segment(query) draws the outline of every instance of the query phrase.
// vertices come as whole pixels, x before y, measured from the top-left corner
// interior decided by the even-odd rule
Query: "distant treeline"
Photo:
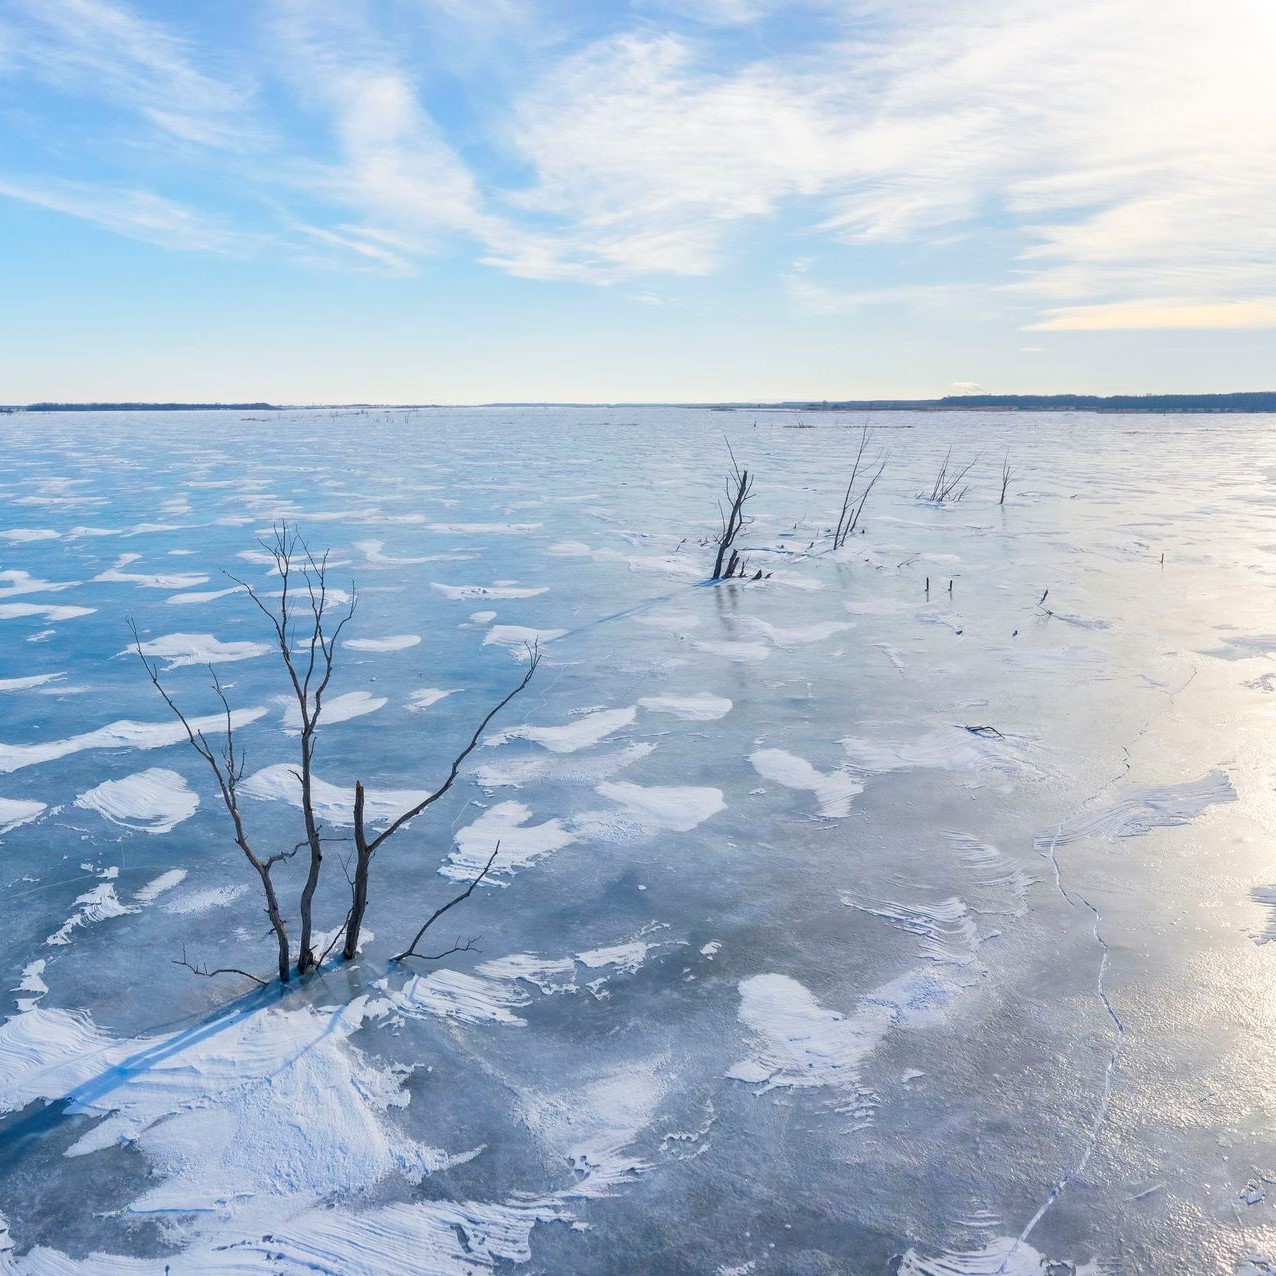
[[[102,402],[84,403],[41,402],[24,405],[1,407],[0,411],[11,412],[23,411],[34,412],[109,411],[143,411],[226,410],[272,410],[276,406],[266,402],[242,403],[128,402]]]
[[[983,410],[1196,413],[1241,412],[1246,413],[1276,412],[1276,391],[1211,394],[1158,394],[1101,396],[1066,394],[1054,395],[964,395],[922,400],[883,400],[791,402],[779,406],[809,410]]]
[[[809,411],[940,411],[963,410],[1131,412],[1174,413],[1276,413],[1276,391],[1209,394],[1157,394],[1099,396],[1070,394],[1048,395],[955,395],[934,399],[889,399],[826,401],[740,402],[685,404],[640,403],[612,404],[523,403],[481,405],[491,407],[621,407],[679,406],[708,408],[725,411],[774,408]],[[0,407],[0,413],[29,412],[246,410],[281,411],[285,407],[269,403],[107,402],[81,403],[43,402]],[[375,404],[308,405],[313,409],[405,410],[442,405]]]

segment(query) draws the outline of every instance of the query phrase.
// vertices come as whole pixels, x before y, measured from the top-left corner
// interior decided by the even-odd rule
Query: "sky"
[[[288,402],[725,401],[1033,392],[1188,392],[1276,389],[1276,2],[1267,0],[388,0],[5,0],[0,6],[0,401],[162,399]]]

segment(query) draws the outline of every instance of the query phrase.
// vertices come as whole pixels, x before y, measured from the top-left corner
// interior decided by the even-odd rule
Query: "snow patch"
[[[141,643],[142,655],[166,660],[165,668],[169,670],[187,666],[216,664],[256,658],[268,653],[270,649],[266,643],[249,641],[223,642],[211,634],[173,633]],[[126,655],[132,653],[130,649],[117,654]]]
[[[94,577],[94,582],[132,583],[141,587],[168,590],[190,590],[207,583],[210,578],[205,574],[196,573],[174,574],[155,574],[130,572],[123,570],[143,557],[137,553],[127,553],[120,556],[112,567]]]
[[[375,638],[358,638],[347,640],[345,646],[352,650],[376,653],[386,653],[408,649],[421,643],[422,639],[419,635],[404,634]]]
[[[320,718],[321,725],[330,725],[368,715],[382,708],[387,702],[386,697],[376,697],[365,691],[352,691],[324,701]],[[294,701],[290,701],[285,709],[284,718],[285,730],[290,734],[299,734],[302,729],[300,706]]]
[[[963,771],[987,768],[1017,775],[1037,776],[1042,773],[1022,756],[1029,742],[1027,738],[998,733],[992,734],[973,731],[963,726],[938,727],[922,736],[900,741],[878,741],[849,737],[840,741],[850,765],[857,770],[872,773],[914,769],[936,769],[950,771]]]
[[[527,739],[555,753],[572,753],[598,743],[612,733],[632,724],[636,718],[636,706],[630,706],[625,708],[601,711],[585,714],[562,726],[540,727],[524,724],[506,729],[489,737],[483,742],[487,745],[498,745],[513,739]]]
[[[144,905],[152,903],[162,894],[180,884],[187,877],[187,869],[173,869],[162,873],[137,891],[134,900],[139,904]]]
[[[130,749],[147,750],[187,741],[186,730],[180,722],[138,722],[130,720],[120,720],[76,736],[36,744],[16,745],[0,743],[0,774],[59,759],[78,752],[95,749]],[[224,732],[227,720],[224,713],[189,719],[191,730],[214,733]],[[237,729],[258,720],[267,712],[265,708],[234,710],[230,716],[231,727]]]
[[[63,924],[61,928],[45,940],[46,945],[61,946],[70,944],[73,932],[79,927],[130,914],[138,911],[137,907],[125,905],[118,899],[112,882],[106,880],[90,891],[78,897],[74,902],[77,909]]]
[[[0,798],[0,835],[36,819],[47,809],[46,804],[37,801]]]
[[[1237,795],[1226,772],[1216,769],[1195,780],[1181,784],[1154,787],[1132,792],[1108,809],[1077,816],[1054,831],[1038,833],[1034,839],[1035,849],[1047,850],[1053,846],[1064,846],[1087,837],[1131,837],[1144,835],[1156,828],[1181,826],[1189,823],[1211,806],[1237,801]]]
[[[39,687],[65,678],[65,673],[54,673],[4,679],[0,679],[0,693],[15,692]]]
[[[96,609],[91,607],[73,606],[58,606],[16,603],[0,604],[0,620],[12,619],[38,618],[51,622],[62,622],[92,614]]]
[[[447,598],[452,600],[493,599],[525,599],[548,593],[548,587],[519,587],[512,585],[494,585],[490,586],[476,585],[453,586],[431,581],[431,587]]]
[[[528,825],[533,815],[531,809],[518,801],[506,801],[489,808],[473,823],[457,831],[454,849],[439,870],[440,874],[454,880],[472,880],[487,862],[499,841],[501,851],[488,877],[507,876],[575,842],[578,835],[566,827],[561,819],[555,818],[536,825]]]
[[[783,750],[771,748],[759,750],[750,755],[750,761],[759,775],[766,779],[793,789],[811,791],[818,800],[821,816],[840,818],[849,814],[852,801],[863,789],[862,783],[853,776],[841,771],[821,772],[805,759]]]
[[[603,782],[595,787],[596,792],[623,808],[625,814],[646,830],[690,831],[724,809],[726,804],[721,790],[713,787],[669,786],[642,786],[628,782]]]
[[[423,688],[411,693],[405,707],[409,712],[421,712],[448,696],[456,693],[456,689]]]
[[[176,825],[193,816],[199,805],[199,796],[191,791],[180,774],[167,769],[153,768],[113,781],[107,781],[77,796],[74,803],[78,808],[95,811],[111,822],[123,827],[154,834],[170,832]]]
[[[639,706],[651,712],[668,713],[684,720],[697,721],[711,721],[721,719],[731,710],[733,702],[727,698],[705,692],[691,695],[662,695],[642,697],[638,702]]]
[[[563,636],[567,631],[560,629],[540,629],[511,625],[494,625],[484,638],[483,646],[496,644],[506,647],[521,661],[526,661],[528,657],[527,647],[549,643]]]
[[[301,785],[297,767],[289,763],[277,763],[264,768],[245,779],[239,786],[242,794],[261,800],[284,801],[301,809]],[[339,786],[312,775],[311,782],[312,804],[317,818],[326,823],[347,827],[353,826],[354,785]],[[387,790],[365,789],[365,818],[369,824],[388,823],[429,796],[426,790]]]
[[[248,893],[249,888],[245,883],[227,886],[215,887],[187,891],[172,899],[164,907],[164,911],[172,915],[185,916],[204,912],[229,905]]]

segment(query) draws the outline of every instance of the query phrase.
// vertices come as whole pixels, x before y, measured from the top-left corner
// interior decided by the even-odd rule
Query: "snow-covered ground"
[[[0,970],[12,999],[0,1024],[0,1274],[93,1273],[651,1273],[954,1276],[1270,1272],[1276,1262],[1276,985],[1276,438],[1269,418],[893,413],[873,422],[889,464],[845,550],[828,544],[863,419],[839,415],[620,408],[286,413],[257,422],[229,414],[0,416]],[[316,756],[317,802],[333,838],[348,838],[355,778],[380,822],[436,785],[486,710],[522,677],[531,640],[544,656],[531,687],[485,733],[454,791],[377,857],[362,955],[279,992],[232,977],[202,980],[174,961],[272,973],[272,948],[255,883],[231,841],[213,780],[127,650],[131,617],[174,694],[213,731],[221,720],[206,666],[214,664],[248,755],[243,809],[263,849],[297,841],[297,718],[265,622],[222,569],[270,592],[270,565],[254,538],[287,517],[360,593]],[[727,450],[758,477],[747,555],[768,579],[705,585]],[[420,922],[482,867],[498,837],[503,851],[488,880],[439,926],[440,948],[477,936],[477,946],[436,964],[392,965]],[[941,507],[922,500],[948,447],[974,465],[966,499]],[[331,935],[347,909],[342,840],[332,843],[317,924]],[[293,901],[305,868],[297,859],[276,871]],[[1017,474],[997,505],[1005,453]]]

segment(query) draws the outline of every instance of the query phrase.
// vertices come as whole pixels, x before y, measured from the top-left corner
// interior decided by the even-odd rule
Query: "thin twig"
[[[225,967],[213,969],[193,964],[187,960],[185,946],[183,946],[183,955],[181,960],[173,960],[172,964],[184,968],[201,977],[210,978],[229,974],[238,975],[249,979],[261,987],[268,987],[268,982],[244,970],[237,968]]]
[[[419,929],[408,949],[392,958],[396,962],[400,962],[410,957],[421,956],[414,950],[428,929],[445,913],[468,898],[481,881],[486,877],[496,859],[500,849],[499,840],[492,854],[484,867],[472,881],[465,891],[436,910]]]
[[[480,951],[476,947],[478,937],[473,937],[462,943],[458,937],[457,943],[452,947],[438,954],[429,955],[412,952],[406,953],[393,960],[400,961],[411,957],[425,961],[437,961],[458,952],[469,951]]]

